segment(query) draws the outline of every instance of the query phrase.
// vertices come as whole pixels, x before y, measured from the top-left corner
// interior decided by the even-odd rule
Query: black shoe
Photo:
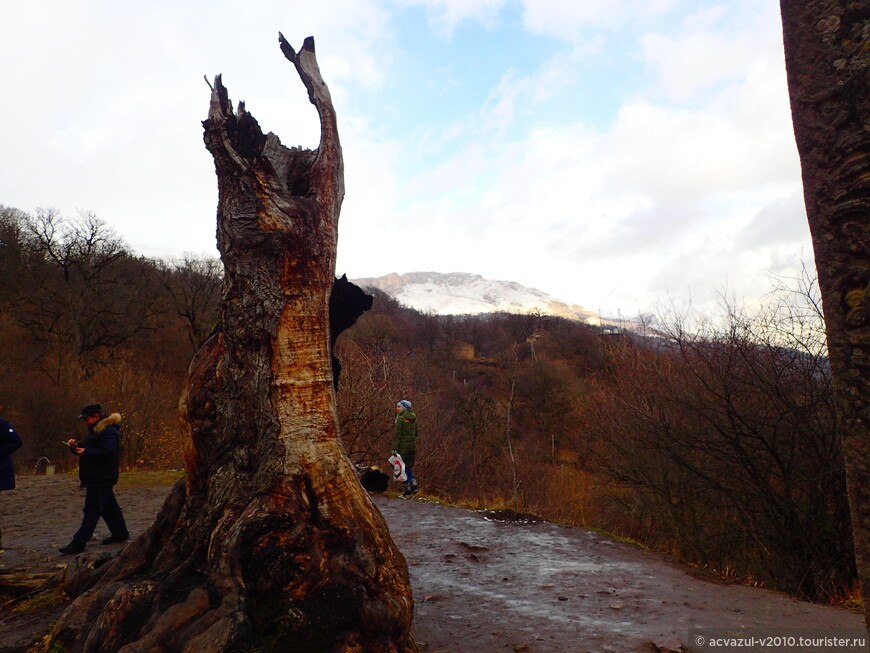
[[[412,487],[408,489],[401,495],[404,496],[409,496],[413,495],[417,493],[417,487]]]
[[[85,549],[86,546],[74,543],[69,544],[59,548],[58,550],[60,553],[68,555],[82,553]]]
[[[129,534],[122,536],[117,536],[113,535],[100,541],[102,545],[109,545],[115,543],[127,542],[130,539]]]

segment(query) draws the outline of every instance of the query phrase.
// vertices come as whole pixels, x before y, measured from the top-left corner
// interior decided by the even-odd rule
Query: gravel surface
[[[612,652],[679,650],[687,641],[689,628],[768,627],[863,628],[863,617],[849,611],[801,602],[775,592],[703,579],[669,559],[582,529],[529,520],[515,514],[476,512],[440,505],[421,498],[399,499],[376,496],[372,500],[385,516],[393,536],[408,563],[415,599],[414,634],[423,652]],[[5,550],[0,556],[0,574],[52,571],[70,559],[56,552],[78,528],[84,496],[73,475],[21,477],[17,490],[0,494],[0,526]],[[145,530],[153,520],[170,488],[119,488],[115,490],[134,537]],[[109,534],[101,522],[89,551],[122,547],[118,543],[104,548],[98,541]]]

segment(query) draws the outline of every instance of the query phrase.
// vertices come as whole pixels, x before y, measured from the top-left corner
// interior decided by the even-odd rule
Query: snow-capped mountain
[[[412,272],[400,275],[395,273],[380,277],[353,279],[354,283],[362,287],[374,287],[388,294],[404,305],[420,311],[440,315],[475,314],[493,312],[527,313],[534,312],[568,318],[594,324],[599,324],[597,315],[586,308],[558,300],[541,291],[512,282],[486,279],[479,275],[464,273]]]

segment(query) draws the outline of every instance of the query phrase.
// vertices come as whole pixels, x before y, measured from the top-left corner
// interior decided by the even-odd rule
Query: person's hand
[[[65,443],[69,446],[71,453],[74,453],[76,455],[80,455],[84,452],[84,448],[78,446],[78,441],[71,438]]]

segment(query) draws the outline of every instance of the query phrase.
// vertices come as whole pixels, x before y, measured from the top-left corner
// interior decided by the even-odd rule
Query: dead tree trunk
[[[80,594],[56,625],[51,639],[74,651],[381,651],[415,650],[410,632],[413,605],[405,561],[391,540],[385,522],[357,480],[338,438],[330,354],[328,303],[333,284],[337,221],[343,196],[343,166],[334,109],[316,63],[313,39],[307,39],[298,55],[279,34],[281,50],[294,65],[320,117],[322,134],[317,150],[287,149],[274,134],[264,135],[242,103],[234,113],[220,77],[215,80],[204,138],[215,161],[219,189],[218,242],[226,272],[221,307],[221,331],[206,343],[192,362],[182,407],[188,431],[185,443],[186,479],[173,490],[152,528],[111,563],[89,571],[86,558],[68,578],[67,589]]]
[[[829,352],[836,392],[859,577],[861,581],[866,623],[870,628],[870,3],[847,0],[781,0],[785,53],[794,129],[802,166],[804,194],[824,306]]]

